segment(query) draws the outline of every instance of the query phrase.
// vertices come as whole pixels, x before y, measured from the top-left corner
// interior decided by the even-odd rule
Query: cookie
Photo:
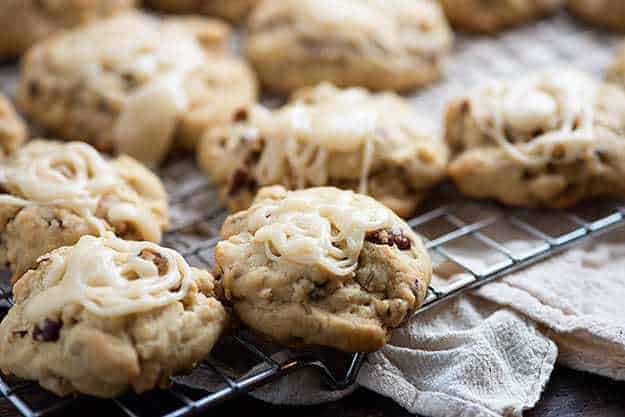
[[[424,300],[431,277],[431,263],[424,246],[408,225],[387,208],[370,197],[330,187],[322,187],[292,191],[276,186],[261,189],[252,207],[227,218],[222,229],[223,240],[216,245],[215,256],[219,278],[225,294],[242,322],[258,333],[280,343],[291,346],[320,345],[347,351],[374,351],[386,344],[390,329],[400,326]]]
[[[279,184],[291,189],[328,185],[355,190],[370,194],[402,216],[411,216],[428,190],[444,177],[448,154],[446,146],[428,127],[428,122],[413,110],[408,102],[393,93],[370,93],[361,88],[339,89],[324,82],[317,87],[300,89],[283,108],[273,111],[258,107],[239,113],[234,123],[208,130],[198,146],[198,161],[220,189],[220,195],[233,212],[248,207],[258,187]]]
[[[439,78],[442,58],[450,48],[453,36],[438,3],[428,0],[346,0],[337,3],[331,0],[268,0],[262,2],[252,13],[248,22],[249,30],[246,45],[247,56],[253,64],[262,83],[270,89],[280,92],[289,92],[304,86],[311,86],[323,81],[328,81],[340,86],[362,86],[372,89],[406,90],[425,85]]]
[[[499,0],[495,1],[473,0],[440,0],[442,6],[448,19],[454,27],[465,30],[484,33],[494,33],[506,28],[513,26],[535,19],[553,12],[563,5],[565,0]]]
[[[208,272],[191,268],[177,252],[147,242],[124,241],[110,234],[104,237],[83,236],[74,246],[60,248],[42,257],[35,268],[28,271],[14,286],[15,303],[0,325],[0,368],[4,373],[39,382],[41,386],[59,395],[79,392],[100,397],[114,397],[130,389],[139,393],[168,385],[170,376],[189,371],[209,353],[227,322],[226,312],[214,295],[214,280]]]
[[[491,83],[451,102],[446,113],[446,137],[453,154],[448,173],[461,191],[470,196],[480,198],[494,198],[504,203],[517,206],[563,208],[571,206],[583,200],[600,196],[625,196],[625,91],[616,85],[603,83],[577,71],[564,69],[553,69],[515,80]]]
[[[27,137],[27,128],[24,122],[18,115],[9,99],[1,93],[0,96],[0,160],[12,154],[23,144]]]
[[[212,16],[217,16],[235,22],[243,20],[260,0],[204,0],[200,1],[194,0],[147,0],[147,4],[161,11],[172,13],[199,13]]]
[[[94,148],[83,142],[62,143],[50,141],[36,140],[29,143],[0,165],[0,263],[13,271],[15,280],[35,264],[38,257],[58,247],[75,244],[82,235],[102,235],[110,229],[123,238],[160,242],[162,230],[168,225],[167,198],[163,185],[155,175],[135,160],[127,156],[122,156],[114,160],[105,160]]]
[[[0,36],[0,57],[14,57],[22,54],[32,45],[58,31],[112,16],[120,12],[134,8],[137,1],[133,0],[1,0],[0,5],[0,27],[2,27],[2,36]]]
[[[197,17],[160,19],[144,14],[130,13],[61,34],[32,48],[26,56],[23,65],[23,75],[17,102],[31,119],[59,137],[74,140],[85,140],[100,150],[115,153],[125,153],[147,164],[156,165],[176,146],[192,148],[205,128],[227,121],[241,107],[255,101],[256,89],[254,76],[246,64],[227,50],[229,27],[221,22]]]
[[[606,79],[610,82],[617,84],[625,88],[625,42],[619,48],[612,63],[611,64],[607,72]]]
[[[621,0],[568,0],[567,4],[569,11],[586,21],[594,25],[614,30],[625,31],[625,3]]]

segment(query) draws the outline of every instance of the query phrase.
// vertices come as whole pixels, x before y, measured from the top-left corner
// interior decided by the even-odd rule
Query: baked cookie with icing
[[[610,82],[617,84],[625,88],[625,42],[619,48],[607,72],[606,79]]]
[[[59,31],[97,20],[110,17],[120,12],[134,8],[137,1],[133,0],[1,0],[0,5],[0,27],[2,27],[2,36],[0,36],[0,57],[12,57],[20,55],[35,43]]]
[[[217,16],[235,22],[243,20],[260,0],[203,0],[199,1],[195,0],[147,0],[147,4],[161,11],[172,13],[199,13],[212,16]]]
[[[346,351],[375,351],[386,343],[390,329],[400,326],[424,300],[432,273],[430,259],[422,243],[409,226],[390,210],[370,197],[330,187],[322,187],[293,191],[277,186],[261,189],[254,203],[249,209],[230,216],[222,228],[223,241],[218,243],[215,252],[218,274],[226,297],[243,323],[268,338],[287,345],[323,345]]]
[[[432,0],[346,0],[338,2],[330,0],[268,0],[262,2],[251,15],[248,23],[249,31],[246,44],[247,56],[252,62],[262,83],[268,88],[282,92],[290,92],[300,87],[315,85],[322,81],[328,81],[340,86],[362,86],[372,89],[406,90],[425,85],[439,78],[442,58],[450,48],[452,35],[440,6]]]
[[[23,65],[23,75],[17,103],[36,123],[63,138],[87,141],[102,151],[127,154],[151,166],[159,163],[174,146],[181,145],[192,149],[204,128],[228,121],[238,109],[255,101],[256,89],[254,76],[246,64],[227,50],[229,27],[218,21],[196,17],[159,19],[145,14],[128,13],[70,31],[38,44],[26,55]]]
[[[209,353],[227,322],[226,311],[215,298],[213,277],[207,272],[191,268],[178,253],[149,242],[126,241],[109,234],[103,237],[84,236],[73,246],[63,247],[41,257],[35,267],[27,272],[13,287],[15,303],[0,325],[0,368],[4,373],[39,382],[41,386],[59,395],[79,392],[100,397],[114,397],[129,389],[139,392],[168,385],[170,376],[188,371]]]
[[[370,93],[361,88],[340,89],[325,83],[313,88],[305,88],[296,92],[289,103],[280,109],[273,111],[258,107],[240,113],[236,122],[211,129],[206,133],[198,147],[198,161],[220,189],[221,196],[233,211],[248,207],[258,187],[279,184],[291,189],[330,185],[370,194],[402,216],[411,216],[428,190],[444,177],[448,154],[446,145],[428,126],[428,121],[415,112],[406,101],[393,93]]]
[[[0,263],[13,271],[15,279],[34,265],[38,257],[58,247],[75,244],[82,235],[102,235],[110,229],[123,238],[160,242],[162,230],[168,225],[167,197],[163,185],[153,173],[132,158],[125,155],[113,160],[105,160],[93,147],[81,142],[62,143],[50,141],[36,140],[29,143],[0,165]]]
[[[457,28],[470,31],[486,33],[491,33],[535,19],[553,12],[563,5],[565,0],[497,0],[493,1],[475,0],[439,0],[451,25]]]
[[[534,74],[517,80],[494,82],[477,89],[465,97],[458,98],[449,105],[446,116],[446,138],[454,155],[449,167],[449,174],[462,192],[473,197],[493,198],[510,205],[561,208],[572,206],[582,200],[599,196],[625,196],[625,90],[613,84],[603,83],[577,71],[564,69],[555,69]]]
[[[625,30],[625,3],[621,0],[568,0],[567,4],[570,11],[577,16],[586,21],[597,26],[620,31]]]
[[[12,104],[8,98],[2,94],[0,94],[0,159],[4,158],[12,154],[23,144],[27,137],[27,127],[15,110]]]

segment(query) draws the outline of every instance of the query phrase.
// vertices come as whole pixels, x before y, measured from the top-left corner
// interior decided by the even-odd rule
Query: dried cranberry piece
[[[366,235],[366,240],[372,243],[380,245],[396,246],[399,250],[408,250],[411,248],[412,242],[401,230],[397,231],[390,229],[386,229],[384,230],[379,230],[371,232]]]
[[[43,322],[35,326],[33,330],[33,339],[37,341],[44,342],[50,342],[57,341],[60,335],[60,331],[62,327],[62,322],[59,320],[45,319]]]
[[[240,108],[242,109],[239,109],[235,112],[233,117],[235,122],[243,122],[247,121],[249,116],[247,110],[244,108]]]
[[[384,230],[376,230],[378,231],[371,232],[366,235],[366,240],[372,243],[380,245],[390,245],[388,231]]]
[[[239,169],[235,171],[232,180],[228,195],[232,196],[238,193],[241,189],[245,188],[251,190],[255,189],[257,186],[257,182],[252,178],[249,175],[246,171]]]
[[[411,247],[411,243],[410,239],[401,232],[397,232],[399,233],[393,233],[391,234],[393,242],[394,242],[398,249],[403,250],[409,250]]]

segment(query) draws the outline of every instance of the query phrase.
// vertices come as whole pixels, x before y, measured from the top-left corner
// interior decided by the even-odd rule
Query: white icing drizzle
[[[480,129],[496,142],[513,160],[530,165],[541,165],[551,162],[565,163],[573,161],[582,154],[595,139],[593,126],[594,122],[594,110],[599,90],[599,83],[582,73],[570,70],[556,71],[551,70],[510,82],[496,82],[478,90],[470,97],[470,107],[472,114]],[[526,143],[513,143],[506,136],[506,126],[529,135],[535,130],[545,131]],[[556,158],[552,155],[556,147],[565,153]]]
[[[0,167],[0,178],[1,182],[17,190],[19,197],[8,194],[0,194],[0,204],[19,206],[24,207],[29,205],[58,206],[71,209],[92,224],[101,236],[107,229],[106,223],[95,215],[102,198],[105,194],[113,194],[118,198],[112,202],[105,216],[112,222],[126,221],[135,226],[145,239],[159,241],[161,236],[161,224],[152,211],[161,211],[162,202],[157,201],[156,191],[162,187],[158,184],[148,185],[149,178],[140,178],[126,170],[129,161],[122,158],[113,162],[108,162],[90,145],[80,142],[59,143],[36,140],[23,147],[8,161]],[[143,184],[153,189],[143,198],[125,182],[129,180],[134,184]]]
[[[206,64],[207,57],[197,38],[189,31],[175,25],[162,25],[156,37],[144,40],[143,49],[151,48],[151,53],[143,58],[147,60],[153,72],[150,80],[139,88],[127,99],[114,127],[114,135],[117,141],[118,151],[134,156],[151,165],[158,164],[167,154],[171,146],[180,114],[187,110],[189,102],[183,85],[188,74]],[[155,20],[151,25],[159,25]],[[148,143],[145,138],[151,138]]]
[[[134,157],[149,165],[155,165],[165,157],[171,146],[179,117],[188,107],[188,98],[182,85],[189,73],[205,64],[207,60],[206,53],[192,31],[180,24],[172,23],[140,13],[127,13],[75,30],[62,37],[59,46],[53,52],[52,58],[55,65],[63,66],[80,75],[81,79],[89,88],[106,97],[110,95],[109,87],[115,82],[111,80],[111,68],[117,74],[128,74],[137,85],[128,97],[120,95],[121,107],[112,131],[117,151]],[[113,91],[120,89],[114,86]]]
[[[348,275],[356,269],[359,255],[362,249],[367,232],[393,227],[395,219],[391,211],[371,198],[349,191],[345,191],[330,187],[320,187],[305,190],[288,192],[284,199],[276,201],[264,200],[249,209],[248,228],[253,235],[253,241],[264,245],[266,256],[275,262],[291,262],[307,265],[318,265],[338,276]]]
[[[77,304],[94,314],[103,317],[112,317],[144,312],[176,302],[184,298],[188,292],[192,278],[192,271],[184,259],[176,252],[149,242],[140,242],[128,241],[117,238],[110,232],[103,237],[83,236],[76,245],[69,247],[67,251],[54,251],[44,257],[50,261],[42,280],[48,287],[26,303],[24,312],[27,320],[36,323],[47,317],[52,317],[68,305]],[[150,260],[142,258],[140,255],[145,249],[160,256],[166,265],[166,269],[163,275],[159,275],[158,267]]]
[[[363,194],[367,194],[368,182],[368,177],[372,161],[374,148],[374,141],[372,138],[368,138],[365,142],[363,152],[363,158],[362,165],[363,167],[361,171],[359,188],[359,192]]]
[[[3,182],[15,185],[24,198],[19,200],[12,196],[2,196],[4,203],[22,205],[28,201],[40,204],[61,205],[69,205],[77,209],[86,209],[94,212],[99,200],[98,196],[115,184],[117,179],[114,171],[98,152],[86,143],[75,142],[64,144],[51,145],[42,141],[35,141],[20,150],[15,156],[12,163],[0,167],[0,176]]]
[[[281,183],[284,178],[292,177],[294,181],[293,187],[319,186],[328,184],[328,154],[333,153],[362,153],[362,161],[360,169],[359,192],[366,193],[369,173],[376,153],[381,157],[401,157],[402,152],[409,156],[416,149],[421,138],[432,139],[420,119],[409,106],[394,96],[382,94],[374,95],[358,88],[340,90],[327,84],[322,84],[310,92],[310,97],[297,98],[285,107],[272,113],[254,110],[252,114],[253,124],[260,128],[254,138],[262,137],[264,145],[254,173],[261,186]]]

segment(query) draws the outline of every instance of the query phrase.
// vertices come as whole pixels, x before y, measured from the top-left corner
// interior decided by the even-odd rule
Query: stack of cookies
[[[9,99],[0,95],[0,261],[12,274],[14,304],[0,324],[0,371],[36,381],[59,396],[77,392],[112,398],[130,389],[140,392],[167,385],[171,376],[189,371],[206,357],[235,320],[275,343],[293,347],[320,345],[350,352],[372,352],[384,346],[392,329],[401,326],[424,301],[433,269],[424,244],[403,219],[413,216],[441,182],[450,177],[462,194],[515,206],[565,208],[598,196],[625,196],[625,51],[616,59],[605,82],[575,70],[556,69],[480,86],[449,102],[441,135],[431,114],[419,114],[401,94],[438,82],[454,41],[451,27],[490,34],[556,11],[565,0],[509,0],[498,2],[440,0],[277,0],[145,1],[153,10],[180,15],[165,15],[139,11],[134,0],[5,0],[0,7],[5,36],[0,41],[0,57],[21,57],[21,79],[15,103],[28,120],[56,139],[28,139],[27,127]],[[152,170],[182,152],[192,152],[232,213],[223,225],[212,272],[190,267],[180,254],[159,244],[169,225],[168,196],[160,179]],[[621,1],[569,1],[568,9],[590,22],[618,29],[625,18]],[[283,105],[271,108],[259,102],[260,91],[280,97]],[[240,38],[240,55],[232,46]],[[246,28],[235,32],[230,23]]]

